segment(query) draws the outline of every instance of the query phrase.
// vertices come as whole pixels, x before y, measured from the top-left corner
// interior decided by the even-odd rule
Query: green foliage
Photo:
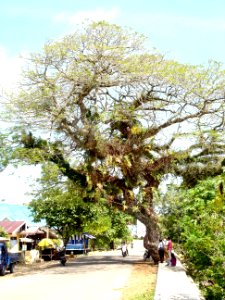
[[[45,220],[50,227],[55,228],[64,240],[65,244],[67,243],[69,238],[76,233],[83,232],[84,227],[88,220],[89,219],[94,218],[94,213],[91,211],[90,206],[82,202],[76,195],[72,195],[67,193],[60,193],[59,191],[55,191],[55,196],[54,198],[34,200],[30,203],[30,207],[34,217],[35,221]]]
[[[131,218],[127,215],[109,206],[104,199],[96,203],[84,201],[82,196],[86,193],[79,186],[68,180],[62,177],[59,168],[55,165],[47,162],[42,169],[42,176],[40,179],[41,187],[36,193],[36,199],[31,202],[29,206],[33,214],[34,220],[37,221],[44,219],[49,226],[56,229],[63,238],[66,245],[69,238],[76,233],[89,232],[97,237],[97,243],[101,243],[101,239],[109,247],[111,242],[112,242],[116,239],[126,239],[130,237],[130,234],[127,225]]]
[[[129,242],[133,239],[127,225],[132,221],[132,217],[122,212],[117,209],[111,207],[105,206],[106,215],[105,218],[101,216],[100,217],[96,216],[96,220],[91,222],[90,223],[90,227],[89,231],[93,232],[93,233],[97,238],[95,242],[96,247],[109,249],[110,248],[114,248],[124,240]],[[99,224],[101,225],[96,225]]]
[[[183,254],[185,262],[188,268],[188,272],[199,282],[206,299],[223,299],[225,295],[225,285],[224,281],[225,269],[224,260],[225,262],[225,234],[224,230],[225,218],[225,197],[223,191],[224,175],[217,177],[208,179],[199,183],[192,189],[186,190],[174,187],[175,191],[172,192],[172,199],[169,191],[166,196],[170,201],[171,205],[168,204],[169,208],[167,212],[162,217],[161,221],[168,235],[172,236],[174,241],[179,243],[180,250]]]
[[[29,205],[35,221],[45,220],[48,226],[55,228],[63,239],[65,244],[67,243],[70,237],[76,233],[82,233],[87,223],[95,218],[96,209],[94,205],[89,203],[85,203],[82,199],[82,194],[78,187],[77,187],[72,183],[68,181],[66,183],[65,179],[60,176],[60,171],[58,167],[49,163],[44,165],[42,177],[40,178],[41,186],[36,193],[36,197]]]
[[[4,228],[0,226],[0,237],[8,237],[8,235]]]

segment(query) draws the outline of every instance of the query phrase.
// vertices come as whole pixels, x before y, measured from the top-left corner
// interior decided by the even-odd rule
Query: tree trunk
[[[143,243],[144,247],[150,251],[150,254],[155,264],[157,264],[159,261],[158,247],[159,237],[160,237],[158,223],[156,214],[152,211],[150,211],[152,212],[147,214],[149,215],[143,214],[138,214],[137,219],[141,222],[146,226],[146,235],[145,235]]]

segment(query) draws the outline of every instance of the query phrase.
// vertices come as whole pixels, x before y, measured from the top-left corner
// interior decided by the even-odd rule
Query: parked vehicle
[[[78,254],[82,254],[80,253],[87,254],[91,251],[89,243],[89,240],[92,240],[96,238],[92,235],[88,233],[81,233],[83,234],[78,234],[71,237],[66,246],[66,254],[72,254],[70,253]]]
[[[7,270],[9,270],[11,274],[12,273],[14,272],[14,268],[17,261],[19,261],[18,254],[16,253],[9,253],[7,247],[6,243],[4,242],[0,242],[0,276],[4,276]]]

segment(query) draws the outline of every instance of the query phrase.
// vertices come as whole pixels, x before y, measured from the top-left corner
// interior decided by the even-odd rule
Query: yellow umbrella
[[[54,243],[51,239],[47,238],[43,238],[38,244],[39,247],[44,248],[55,248],[55,244]]]

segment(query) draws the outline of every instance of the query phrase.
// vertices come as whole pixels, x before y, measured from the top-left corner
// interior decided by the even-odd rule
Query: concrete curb
[[[187,276],[185,269],[181,263],[179,259],[177,259],[177,265],[174,267],[167,266],[166,263],[159,263],[157,276],[156,287],[155,291],[154,300],[204,300],[204,298],[201,294],[199,289],[193,281],[191,277]]]

